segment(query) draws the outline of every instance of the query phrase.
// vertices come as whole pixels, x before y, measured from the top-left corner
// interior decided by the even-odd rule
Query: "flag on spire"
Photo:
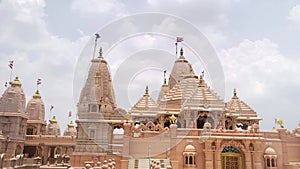
[[[8,83],[6,81],[5,83],[5,87],[7,87]]]
[[[176,39],[177,42],[182,42],[183,41],[183,37],[177,37],[177,41]]]
[[[51,104],[50,111],[52,111],[54,107],[53,104],[52,106]]]
[[[73,116],[72,115],[72,112],[70,110],[68,116],[69,117]]]
[[[9,65],[8,65],[12,70],[13,68],[14,61],[12,60],[13,61],[9,61]]]
[[[40,78],[38,78],[37,81],[37,85],[40,85],[42,83]]]
[[[95,33],[96,39],[97,39],[101,37],[97,32],[96,35]]]

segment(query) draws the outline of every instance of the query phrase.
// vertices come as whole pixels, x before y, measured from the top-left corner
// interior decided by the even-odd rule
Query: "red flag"
[[[8,66],[12,69],[13,69],[13,65],[14,61],[9,61],[9,65]]]
[[[50,110],[51,112],[54,107],[53,105],[52,105],[51,105]]]
[[[183,37],[177,37],[177,42],[182,42],[183,41]]]
[[[70,110],[68,116],[69,117],[73,116],[72,115],[72,112]]]
[[[40,85],[41,83],[41,79],[39,77],[37,80],[37,85]]]

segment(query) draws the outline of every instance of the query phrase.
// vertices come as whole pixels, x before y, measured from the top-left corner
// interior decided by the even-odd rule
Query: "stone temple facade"
[[[118,107],[115,98],[109,66],[100,49],[98,57],[91,60],[89,71],[77,105],[77,112],[76,129],[74,123],[70,122],[62,135],[55,116],[46,123],[44,105],[40,92],[36,91],[26,107],[25,96],[18,78],[12,81],[0,99],[0,152],[1,156],[0,164],[3,169],[7,166],[21,167],[26,165],[21,159],[32,160],[41,168],[67,168],[71,166],[75,168],[92,168],[141,169],[148,168],[155,169],[160,168],[187,169],[298,169],[300,165],[300,125],[295,127],[294,131],[289,131],[282,126],[270,131],[262,131],[259,127],[262,120],[254,110],[242,100],[234,88],[231,100],[225,101],[205,82],[204,74],[197,75],[189,62],[185,57],[183,48],[174,64],[169,78],[164,78],[158,98],[154,100],[149,93],[149,87],[145,85],[145,91],[133,106],[127,111]],[[122,129],[122,133],[114,133],[115,129]],[[19,165],[14,164],[17,158]],[[282,124],[279,118],[278,123]]]

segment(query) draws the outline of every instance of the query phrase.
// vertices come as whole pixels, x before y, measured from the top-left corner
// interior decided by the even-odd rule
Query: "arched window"
[[[277,154],[275,150],[271,147],[267,147],[265,150],[264,156],[265,162],[265,169],[275,169],[277,168],[276,164],[277,158]]]
[[[187,166],[188,162],[188,156],[185,156],[185,163]]]
[[[271,159],[267,158],[267,167],[270,167],[270,160]]]
[[[273,159],[271,159],[272,167],[275,167],[275,160]]]
[[[196,162],[195,158],[197,154],[195,147],[192,145],[187,145],[184,150],[183,154],[184,164],[186,166],[195,166],[196,168]]]
[[[191,164],[192,166],[193,162],[193,158],[191,154],[189,157],[189,164]]]

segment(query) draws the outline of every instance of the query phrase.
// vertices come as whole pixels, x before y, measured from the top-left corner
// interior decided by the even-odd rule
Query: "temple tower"
[[[77,127],[78,133],[76,146],[75,153],[91,154],[92,153],[107,153],[111,152],[112,137],[113,129],[113,124],[118,122],[122,117],[116,108],[115,98],[112,83],[111,76],[107,62],[102,55],[102,48],[100,48],[98,57],[91,60],[91,64],[86,82],[81,92],[78,105],[78,109],[77,116],[78,114]]]
[[[26,104],[25,96],[18,77],[16,77],[14,81],[10,82],[10,85],[5,91],[0,99],[0,128],[2,131],[4,139],[2,141],[0,153],[5,153],[7,157],[15,156],[23,152],[25,137],[27,118],[28,120],[28,115],[25,110],[25,102]]]
[[[45,116],[45,107],[40,94],[38,90],[34,93],[34,94],[32,98],[28,103],[26,109],[26,113],[28,114],[29,118],[27,122],[26,136],[27,135],[38,135],[45,134],[46,127]]]

